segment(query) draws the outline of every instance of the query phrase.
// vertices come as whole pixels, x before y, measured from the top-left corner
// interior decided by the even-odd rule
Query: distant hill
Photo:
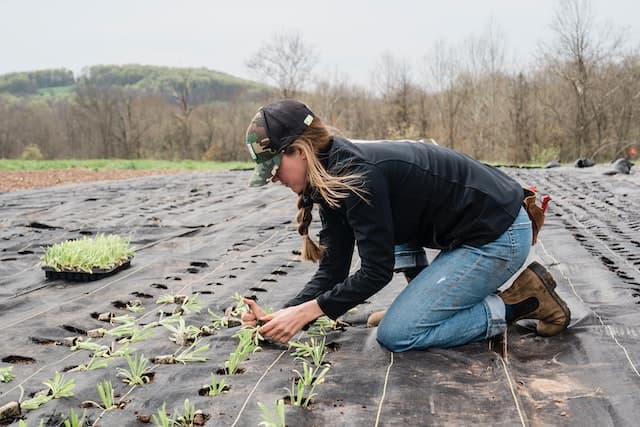
[[[268,86],[220,72],[203,68],[184,68],[129,64],[127,65],[97,65],[86,68],[78,77],[69,69],[50,69],[11,73],[0,75],[0,93],[9,93],[15,96],[28,97],[41,95],[68,96],[78,84],[87,83],[103,89],[119,89],[143,94],[170,97],[188,87],[191,101],[197,104],[215,101],[225,101],[243,94],[249,97],[266,93],[271,90]]]

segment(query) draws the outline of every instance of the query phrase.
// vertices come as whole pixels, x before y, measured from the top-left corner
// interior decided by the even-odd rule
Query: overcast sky
[[[339,72],[355,83],[367,84],[373,68],[385,51],[416,64],[439,39],[452,44],[462,42],[470,36],[480,34],[491,20],[504,34],[510,58],[526,64],[535,54],[538,42],[551,39],[550,25],[559,0],[369,0],[330,0],[316,1],[294,0],[226,0],[222,1],[116,0],[93,1],[87,0],[0,0],[0,73],[59,67],[69,68],[76,72],[89,65],[134,63],[188,67],[205,67],[247,78],[253,78],[244,63],[263,41],[279,31],[299,31],[307,43],[315,48],[320,59],[315,73]],[[640,0],[592,0],[592,9],[598,21],[610,23],[618,29],[626,28],[633,45],[640,43]]]

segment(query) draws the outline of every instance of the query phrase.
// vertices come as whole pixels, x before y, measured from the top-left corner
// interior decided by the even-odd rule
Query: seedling
[[[70,240],[53,245],[47,249],[45,255],[41,257],[43,266],[52,268],[58,271],[77,271],[90,273],[95,269],[110,269],[127,261],[134,255],[135,251],[129,244],[131,240],[115,235],[109,235],[99,234],[94,238],[83,237],[81,240]]]
[[[154,423],[157,427],[171,427],[175,425],[174,417],[169,417],[166,411],[166,402],[164,402],[161,408],[157,410],[157,415],[155,414],[152,415],[152,419]]]
[[[193,427],[195,418],[197,413],[196,409],[194,405],[190,403],[189,399],[185,399],[183,406],[183,413],[181,414],[176,410],[174,411],[176,420],[175,422],[178,426],[185,427]]]
[[[185,321],[182,317],[177,317],[173,316],[158,322],[172,333],[170,340],[181,346],[187,345],[197,339],[202,332],[200,329],[193,325],[186,326]]]
[[[260,349],[259,342],[263,339],[257,331],[257,328],[245,328],[247,329],[242,329],[233,336],[239,339],[239,343],[234,352],[230,353],[229,360],[225,361],[225,369],[228,374],[235,374],[238,370],[239,364],[251,354]]]
[[[199,293],[195,293],[184,300],[181,305],[176,311],[180,313],[188,313],[186,314],[194,313],[198,313],[202,310],[202,305],[199,300]]]
[[[172,295],[164,295],[160,297],[154,302],[157,304],[174,304],[175,302],[175,297]]]
[[[299,376],[292,381],[292,385],[289,390],[291,404],[297,406],[308,406],[310,400],[315,395],[314,391],[316,386],[324,382],[325,375],[329,369],[329,367],[317,367],[313,370],[305,360],[302,364],[303,368],[303,374],[296,370],[293,371]]]
[[[27,410],[33,410],[53,399],[68,397],[73,397],[73,389],[75,385],[74,380],[65,381],[63,375],[56,371],[54,378],[51,380],[43,382],[49,389],[48,391],[39,393],[33,398],[20,403],[20,408]]]
[[[114,401],[115,399],[113,390],[112,385],[110,381],[105,380],[101,383],[98,383],[97,386],[99,396],[103,405],[102,407],[105,411],[116,407]]]
[[[75,344],[70,349],[73,351],[82,350],[86,350],[94,352],[96,354],[103,354],[109,352],[109,347],[107,346],[92,342],[90,338],[85,341],[77,340]]]
[[[303,360],[306,358],[310,358],[315,366],[318,367],[324,365],[324,360],[326,356],[325,338],[323,336],[322,341],[316,341],[316,339],[312,337],[308,342],[296,342],[294,341],[290,342],[290,346],[296,350],[292,354],[297,360]]]
[[[82,364],[71,370],[72,371],[89,371],[97,369],[107,368],[110,360],[109,358],[104,358],[100,355],[95,352],[87,365]]]
[[[110,322],[112,324],[119,324],[119,325],[123,324],[127,324],[134,323],[136,319],[132,316],[128,314],[123,314],[125,315],[111,317]]]
[[[262,412],[261,416],[262,422],[258,425],[266,427],[285,427],[285,411],[284,400],[280,399],[276,401],[274,412],[272,413],[270,409],[260,402],[257,403]]]
[[[54,379],[44,382],[44,384],[48,386],[50,390],[50,396],[54,399],[66,397],[73,397],[73,389],[75,385],[73,378],[65,382],[63,375],[56,371]]]
[[[136,313],[140,313],[144,311],[146,309],[141,305],[143,304],[131,305],[127,304],[126,309],[131,312]]]
[[[116,327],[106,332],[107,335],[109,335],[121,338],[120,342],[122,343],[143,341],[154,336],[153,328],[157,327],[157,323],[151,323],[140,328],[133,322],[131,323],[126,323]]]
[[[217,330],[224,329],[222,328],[227,328],[229,323],[228,321],[229,319],[225,316],[220,316],[215,313],[209,309],[208,308],[208,313],[211,319],[212,325],[213,328]]]
[[[83,427],[85,422],[85,419],[86,411],[83,411],[82,418],[78,419],[77,415],[73,409],[71,409],[69,418],[67,418],[64,422],[64,426],[67,427]]]
[[[209,350],[209,344],[206,344],[198,348],[194,349],[198,341],[196,341],[188,348],[181,353],[176,357],[176,361],[183,364],[195,362],[204,362],[207,360],[206,357],[197,355]]]
[[[0,368],[0,382],[8,382],[12,381],[15,377],[11,372],[13,368],[12,364],[11,366]]]
[[[228,311],[228,315],[234,317],[241,317],[242,314],[248,311],[248,307],[246,305],[244,301],[244,297],[236,292],[232,297],[234,302],[234,306]]]
[[[129,369],[119,368],[117,376],[122,377],[124,382],[131,385],[137,384],[142,385],[150,381],[150,376],[147,374],[151,371],[148,367],[148,360],[141,354],[135,354],[132,360],[130,355],[126,354],[125,356]]]
[[[23,401],[20,404],[20,408],[24,410],[33,410],[38,408],[42,405],[48,402],[52,399],[50,396],[43,394],[37,394],[34,398]]]
[[[313,323],[307,332],[308,335],[318,335],[325,336],[328,332],[333,331],[340,329],[344,329],[345,323],[343,322],[335,321],[326,316],[321,316]]]
[[[28,427],[25,421],[23,420],[19,420],[18,425],[18,427]],[[45,427],[45,425],[44,420],[40,419],[38,426],[39,427]]]
[[[221,378],[219,383],[216,376],[212,373],[211,380],[211,385],[208,386],[208,396],[217,396],[229,390],[229,386],[226,383],[224,378]]]

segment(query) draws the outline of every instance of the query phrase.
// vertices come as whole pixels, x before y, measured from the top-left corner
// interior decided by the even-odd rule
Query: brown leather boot
[[[370,327],[377,327],[384,316],[386,312],[386,310],[381,310],[383,311],[378,311],[373,313],[368,317],[367,322],[367,326]]]
[[[535,309],[521,314],[514,318],[513,322],[520,319],[538,319],[536,330],[539,336],[553,336],[566,329],[570,321],[570,311],[565,303],[554,290],[556,283],[548,270],[537,262],[532,262],[520,275],[509,288],[499,294],[506,304],[514,305],[532,299],[536,299]]]

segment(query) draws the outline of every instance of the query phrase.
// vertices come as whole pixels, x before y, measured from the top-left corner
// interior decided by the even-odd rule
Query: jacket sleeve
[[[394,261],[394,246],[393,223],[388,184],[382,172],[376,166],[370,165],[364,170],[362,189],[367,192],[365,201],[355,194],[346,200],[347,220],[357,243],[358,251],[361,261],[361,267],[357,272],[332,286],[317,297],[318,304],[324,313],[334,319],[343,314],[351,308],[363,302],[390,282],[393,275]]]
[[[319,235],[320,244],[326,248],[326,253],[320,261],[318,269],[312,278],[298,294],[283,306],[286,307],[298,305],[310,300],[314,299],[345,279],[348,275],[353,254],[354,244],[353,232],[345,218],[336,211],[320,204],[319,212],[322,224],[322,228]]]

